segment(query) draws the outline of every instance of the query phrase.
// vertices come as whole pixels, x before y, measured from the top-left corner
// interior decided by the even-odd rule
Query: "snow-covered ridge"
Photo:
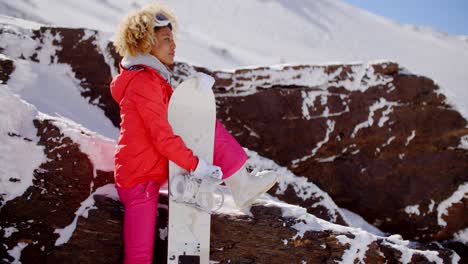
[[[313,204],[312,207],[324,207],[328,212],[331,222],[337,222],[339,216],[345,220],[338,207],[328,194],[315,185],[314,183],[309,181],[306,177],[296,176],[286,168],[278,165],[273,161],[263,157],[254,151],[246,149],[249,158],[247,162],[247,167],[251,167],[258,171],[267,170],[272,170],[279,174],[280,176],[278,183],[278,187],[275,193],[277,195],[282,195],[288,187],[292,187],[297,197],[298,197],[304,201],[311,199],[317,199],[318,201]]]
[[[297,223],[292,226],[298,233],[283,243],[288,243],[289,240],[293,241],[298,238],[302,238],[307,231],[330,231],[343,234],[350,234],[350,236],[346,235],[338,235],[337,238],[340,243],[350,245],[343,255],[340,263],[352,263],[357,260],[365,264],[366,253],[372,243],[380,241],[384,244],[401,252],[401,256],[399,260],[402,263],[410,263],[414,254],[419,254],[425,256],[429,261],[440,264],[444,262],[437,251],[411,249],[409,240],[403,240],[400,235],[394,235],[387,237],[376,235],[370,233],[362,230],[335,224],[325,221],[307,213],[306,209],[298,206],[287,204],[270,199],[262,201],[262,205],[277,207],[281,208],[283,217],[293,217]],[[452,263],[457,263],[461,259],[456,253],[452,253]]]
[[[327,87],[343,87],[350,91],[364,91],[370,87],[389,84],[393,79],[390,75],[385,75],[386,71],[395,73],[398,69],[397,63],[386,61],[374,61],[376,62],[350,64],[344,65],[328,64],[312,66],[306,65],[280,65],[268,67],[252,68],[244,68],[233,71],[213,72],[214,75],[228,92],[224,96],[244,96],[250,94],[255,93],[257,86],[266,89],[276,86],[290,87],[310,87],[320,89]],[[308,99],[310,102],[313,98]],[[309,95],[304,97],[310,97]]]

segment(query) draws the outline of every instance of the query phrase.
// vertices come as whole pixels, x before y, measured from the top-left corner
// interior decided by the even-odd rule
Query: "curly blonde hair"
[[[149,53],[153,45],[157,43],[157,40],[154,33],[154,24],[156,14],[162,14],[170,20],[173,32],[175,32],[177,28],[177,20],[171,11],[163,5],[154,3],[146,6],[140,10],[134,11],[128,14],[127,16],[123,18],[114,41],[114,45],[118,53],[122,56],[134,56],[140,53]]]

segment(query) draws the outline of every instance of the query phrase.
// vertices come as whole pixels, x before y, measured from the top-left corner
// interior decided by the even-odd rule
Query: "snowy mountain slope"
[[[295,63],[318,64],[341,61],[348,62],[388,59],[399,63],[415,73],[427,76],[437,81],[442,87],[450,102],[457,107],[466,118],[468,117],[468,101],[463,99],[468,97],[468,43],[462,38],[435,31],[429,28],[400,24],[349,5],[339,0],[292,1],[278,0],[263,1],[259,0],[246,2],[241,0],[225,1],[202,0],[198,1],[177,0],[164,2],[173,9],[179,18],[181,27],[178,37],[177,59],[214,69],[254,65],[268,65],[282,63]],[[56,25],[93,28],[111,32],[115,31],[121,17],[130,10],[137,8],[151,1],[104,1],[90,0],[77,2],[67,1],[26,0],[0,3],[2,14],[20,17]]]
[[[32,33],[32,30],[39,29],[40,25],[23,20],[0,17],[0,23],[7,34],[4,34],[0,46],[3,52],[15,60],[15,69],[9,78],[8,85],[13,92],[42,112],[54,116],[61,116],[72,120],[104,136],[114,139],[118,137],[119,131],[104,114],[100,109],[84,98],[79,94],[83,89],[80,85],[81,80],[77,79],[70,65],[57,63],[56,52],[62,48],[54,46],[52,42],[61,40],[61,36],[47,32],[42,44],[39,46]],[[34,56],[37,64],[21,58]],[[90,36],[83,36],[84,40]],[[66,97],[67,103],[63,104]],[[93,35],[92,31],[87,35]]]

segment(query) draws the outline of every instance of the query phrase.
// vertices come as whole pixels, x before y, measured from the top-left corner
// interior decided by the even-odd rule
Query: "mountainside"
[[[427,76],[440,85],[441,90],[464,117],[468,118],[468,90],[468,43],[459,37],[432,30],[427,28],[400,24],[349,5],[340,0],[309,0],[305,1],[267,0],[254,0],[247,3],[242,0],[223,1],[203,0],[196,1],[184,0],[173,0],[165,3],[174,10],[180,21],[176,60],[213,69],[231,69],[254,65],[260,66],[286,63],[291,64],[358,63],[377,60],[388,60],[397,62],[416,74]],[[141,7],[151,0],[107,1],[89,0],[77,2],[73,1],[18,0],[0,2],[0,13],[59,26],[99,29],[110,33],[110,37],[116,29],[120,20],[129,10]]]

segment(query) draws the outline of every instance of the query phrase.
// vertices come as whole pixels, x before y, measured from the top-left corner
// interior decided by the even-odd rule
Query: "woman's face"
[[[157,44],[154,44],[150,53],[161,61],[165,66],[170,66],[174,64],[174,60],[176,45],[173,36],[172,31],[168,26],[157,29],[155,32],[155,35],[157,40]]]

